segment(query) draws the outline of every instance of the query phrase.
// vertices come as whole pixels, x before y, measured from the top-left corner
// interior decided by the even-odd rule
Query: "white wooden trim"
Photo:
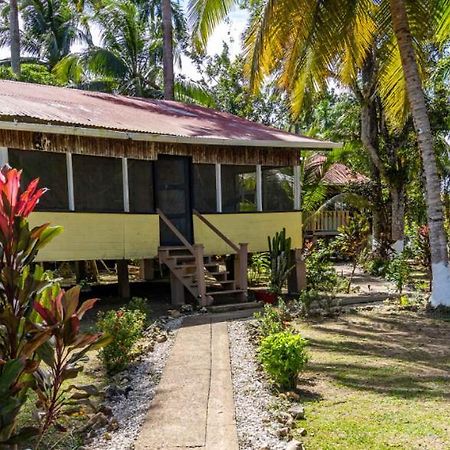
[[[123,193],[124,212],[130,212],[129,193],[128,172],[127,158],[122,158],[122,163]]]
[[[216,191],[216,208],[217,212],[221,213],[222,211],[222,181],[221,164],[217,163],[215,165],[215,169]]]
[[[321,141],[314,139],[301,137],[288,134],[284,140],[280,135],[280,139],[264,139],[260,140],[252,139],[231,139],[207,137],[182,136],[141,132],[128,132],[99,128],[85,128],[78,126],[39,124],[19,122],[12,122],[0,121],[0,129],[7,130],[30,131],[56,134],[108,138],[139,141],[174,143],[197,144],[232,146],[268,147],[279,148],[318,148],[323,149],[340,148],[344,144],[327,141]]]
[[[256,165],[256,203],[257,211],[262,211],[263,209],[262,194],[262,169],[261,165]]]
[[[68,194],[69,206],[69,210],[71,211],[75,211],[74,187],[73,176],[72,153],[66,153],[66,160],[67,180]]]
[[[8,148],[6,147],[0,147],[0,167],[1,169],[4,165],[8,164]]]
[[[295,164],[294,169],[294,210],[301,210],[301,186],[300,177],[301,173],[300,166]]]

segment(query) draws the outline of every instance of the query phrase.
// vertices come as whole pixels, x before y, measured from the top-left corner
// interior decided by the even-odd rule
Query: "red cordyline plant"
[[[51,227],[47,224],[30,229],[27,218],[34,209],[37,203],[46,190],[38,188],[38,179],[32,181],[24,191],[20,190],[21,171],[5,166],[0,170],[0,445],[13,443],[31,430],[22,430],[22,434],[16,432],[16,418],[26,398],[27,389],[32,383],[32,374],[40,363],[34,358],[36,349],[50,338],[51,331],[30,320],[33,313],[33,303],[39,292],[46,288],[50,283],[45,279],[42,268],[38,266],[32,272],[31,265],[38,251],[56,235],[61,231],[61,227]]]
[[[39,430],[30,428],[16,429],[17,417],[25,401],[28,388],[33,386],[39,394],[42,390],[38,369],[41,358],[48,365],[51,374],[45,378],[47,382],[57,385],[56,395],[60,401],[61,380],[76,376],[80,370],[76,365],[84,354],[96,344],[101,344],[99,335],[85,335],[79,333],[79,321],[86,310],[93,306],[94,301],[87,301],[78,309],[78,290],[63,293],[46,275],[39,265],[32,266],[38,252],[41,248],[62,231],[62,227],[52,227],[46,224],[30,229],[28,218],[47,189],[38,187],[39,179],[33,180],[26,189],[20,190],[21,172],[6,165],[0,172],[0,448],[16,444],[34,434],[45,431],[43,426]],[[48,409],[44,407],[47,427],[55,422],[58,411],[56,407],[51,407],[51,418],[47,419]],[[50,390],[55,397],[55,387]]]
[[[79,306],[80,287],[76,286],[66,292],[58,289],[48,296],[43,296],[40,301],[35,303],[34,308],[41,317],[46,325],[52,329],[52,338],[37,349],[38,354],[46,364],[46,368],[39,367],[33,374],[36,381],[35,389],[38,396],[37,406],[41,412],[41,424],[40,433],[42,437],[51,425],[57,426],[61,430],[65,429],[57,420],[64,413],[69,414],[79,410],[79,401],[85,399],[90,395],[96,393],[96,388],[92,385],[83,386],[71,384],[65,387],[63,383],[70,379],[76,378],[83,368],[80,364],[87,352],[105,345],[110,342],[110,338],[100,333],[80,333],[80,322],[85,313],[94,306],[97,299],[87,300]],[[64,408],[71,405],[71,409]]]

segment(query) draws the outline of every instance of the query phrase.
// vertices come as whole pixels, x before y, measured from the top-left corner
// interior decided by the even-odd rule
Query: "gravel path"
[[[258,365],[255,358],[255,349],[249,337],[245,322],[241,321],[229,322],[228,331],[229,331],[232,377],[235,401],[237,429],[241,450],[258,450],[262,449],[273,450],[285,450],[286,442],[280,440],[276,435],[276,431],[280,426],[271,410],[278,400],[270,391],[269,386],[263,375],[258,369]]]
[[[176,331],[182,323],[182,319],[175,319],[170,321],[164,326],[168,333],[168,339],[164,342],[155,345],[154,351],[143,355],[137,363],[133,365],[126,371],[120,374],[126,386],[127,393],[113,396],[106,404],[112,408],[113,413],[119,424],[119,429],[108,432],[104,430],[95,438],[91,444],[85,447],[90,450],[125,450],[133,448],[133,444],[139,432],[154,395],[171,348],[173,344]]]

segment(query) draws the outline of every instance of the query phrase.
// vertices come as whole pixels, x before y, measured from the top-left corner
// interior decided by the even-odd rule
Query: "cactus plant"
[[[273,237],[268,236],[268,245],[271,264],[270,279],[270,291],[280,294],[285,283],[291,271],[294,267],[291,262],[291,238],[286,236],[286,230],[284,227],[281,232],[277,232]]]

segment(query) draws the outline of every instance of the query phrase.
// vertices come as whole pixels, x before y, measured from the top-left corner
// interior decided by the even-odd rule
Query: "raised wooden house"
[[[185,288],[203,304],[210,304],[216,296],[232,293],[245,295],[247,287],[246,273],[247,253],[267,250],[267,237],[285,227],[296,248],[302,244],[301,230],[300,191],[297,174],[301,148],[327,149],[337,145],[288,133],[207,108],[170,101],[152,100],[0,80],[0,162],[23,169],[25,181],[40,176],[42,184],[51,189],[30,219],[36,223],[50,222],[64,226],[65,232],[39,254],[42,261],[117,260],[122,270],[127,259],[151,260],[157,258],[170,268],[174,300],[182,301]],[[235,254],[235,276],[231,280],[211,256]],[[208,286],[213,279],[216,290],[210,293]]]

